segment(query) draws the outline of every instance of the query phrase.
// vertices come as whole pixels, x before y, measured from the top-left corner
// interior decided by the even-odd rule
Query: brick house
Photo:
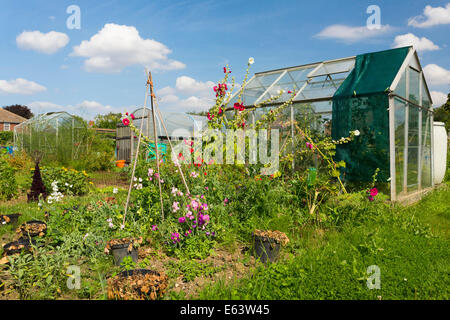
[[[15,126],[27,120],[27,119],[8,111],[2,108],[0,108],[0,132],[3,131],[13,131]]]

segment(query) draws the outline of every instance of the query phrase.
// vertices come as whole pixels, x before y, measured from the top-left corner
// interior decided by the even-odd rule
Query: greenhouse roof
[[[256,105],[264,101],[272,96],[278,95],[279,90],[283,90],[284,92],[279,99],[273,102],[274,104],[284,102],[290,98],[288,91],[298,91],[293,101],[321,101],[331,99],[335,92],[353,69],[355,61],[355,56],[344,58],[335,60],[331,60],[281,69],[274,70],[256,73],[248,82],[244,89],[242,96],[242,103],[246,106]],[[233,104],[237,101],[239,92],[236,91],[229,102]]]
[[[356,92],[362,94],[379,92],[389,89],[394,91],[402,72],[406,66],[413,65],[418,71],[422,72],[416,51],[410,46],[343,58],[334,60],[330,60],[297,66],[255,73],[245,86],[241,96],[242,103],[247,107],[256,106],[271,97],[278,96],[281,89],[283,93],[278,100],[270,101],[271,105],[280,104],[290,99],[291,95],[287,91],[293,91],[297,92],[292,102],[317,102],[330,101],[335,94],[341,95]],[[232,95],[229,104],[233,105],[238,99],[242,88]],[[429,95],[428,87],[424,81],[426,91]],[[357,70],[355,68],[355,61],[358,61]],[[345,87],[340,88],[346,79]],[[351,75],[352,79],[347,79]]]
[[[50,112],[38,115],[26,121],[21,123],[20,125],[16,126],[16,128],[25,127],[31,125],[44,125],[52,127],[56,127],[75,119],[77,124],[80,122],[72,115],[64,111],[60,112]]]

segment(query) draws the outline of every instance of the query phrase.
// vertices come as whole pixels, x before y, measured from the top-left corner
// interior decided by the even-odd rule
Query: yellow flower
[[[93,184],[93,182],[89,182],[89,184]]]

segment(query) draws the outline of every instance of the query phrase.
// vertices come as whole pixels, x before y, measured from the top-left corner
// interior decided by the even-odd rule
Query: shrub
[[[60,192],[64,194],[83,195],[88,193],[91,182],[90,183],[89,175],[84,171],[78,171],[74,169],[68,169],[64,167],[42,167],[41,171],[44,184],[47,190],[52,190],[51,185],[53,181],[57,181],[58,188]]]
[[[16,196],[18,191],[18,187],[15,176],[15,169],[9,164],[7,160],[8,155],[7,157],[3,151],[0,155],[0,200],[9,200],[15,196]]]
[[[0,145],[6,145],[12,142],[13,142],[14,133],[11,131],[4,131],[0,132]]]

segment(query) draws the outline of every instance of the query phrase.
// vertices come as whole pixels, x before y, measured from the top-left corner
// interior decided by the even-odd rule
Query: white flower
[[[248,61],[248,62],[250,65],[254,63],[254,58],[252,57],[250,57]]]
[[[358,130],[354,130],[353,132],[355,136],[359,136],[360,135],[360,131]]]
[[[121,230],[124,229],[125,225],[123,224],[121,224],[120,227]]]
[[[142,182],[143,181],[142,178],[137,179],[140,181],[138,182]]]
[[[118,188],[114,188],[113,190],[113,194],[117,194],[118,192]]]

